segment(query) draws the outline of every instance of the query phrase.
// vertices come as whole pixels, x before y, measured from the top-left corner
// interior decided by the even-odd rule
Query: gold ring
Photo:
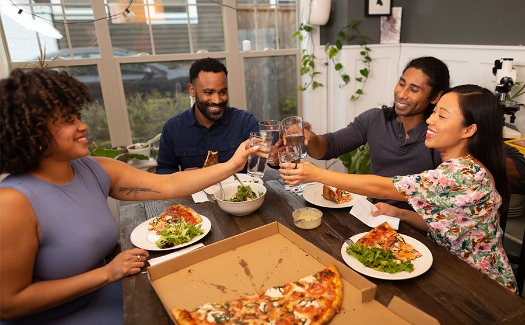
[[[297,168],[298,163],[296,161],[295,164],[294,169],[298,169]]]
[[[141,256],[139,255],[137,255],[138,262],[139,262],[143,261],[141,260]]]

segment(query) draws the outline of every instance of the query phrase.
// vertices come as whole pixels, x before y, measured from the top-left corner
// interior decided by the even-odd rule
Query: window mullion
[[[131,133],[121,76],[120,75],[120,65],[114,61],[113,52],[108,23],[106,19],[95,21],[98,43],[101,56],[98,66],[98,70],[104,103],[112,146],[126,145],[132,143]],[[102,17],[106,16],[105,7],[103,1],[91,0],[94,17]]]

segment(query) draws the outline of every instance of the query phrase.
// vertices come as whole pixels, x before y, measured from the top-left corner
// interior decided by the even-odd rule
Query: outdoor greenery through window
[[[242,74],[232,73],[228,77],[231,106],[250,111],[260,119],[278,119],[298,113],[297,86],[297,62],[299,55],[296,40],[291,37],[297,25],[296,0],[135,0],[131,1],[111,0],[1,0],[1,26],[10,60],[11,68],[35,68],[43,51],[50,68],[65,70],[87,85],[94,100],[83,112],[84,120],[89,126],[88,139],[99,147],[109,147],[147,141],[159,133],[166,120],[191,106],[191,99],[188,93],[189,66],[197,59],[207,55],[222,60],[230,71],[242,69]],[[38,29],[30,30],[17,18],[37,16]],[[248,55],[242,52],[243,40],[251,40],[253,50]],[[231,26],[236,17],[237,37],[231,37]],[[126,8],[135,14],[133,19],[125,12]],[[95,23],[101,16],[106,18]]]

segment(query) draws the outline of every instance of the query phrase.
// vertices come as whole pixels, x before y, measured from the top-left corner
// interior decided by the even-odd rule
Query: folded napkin
[[[192,197],[195,203],[209,202],[207,201],[209,201],[206,195],[203,191],[200,191],[193,194],[192,193]]]
[[[151,266],[155,265],[157,264],[182,255],[196,249],[200,248],[204,246],[204,244],[200,243],[193,245],[185,248],[166,255],[155,258],[149,259],[148,261]]]
[[[400,220],[401,219],[384,215],[380,215],[375,217],[371,216],[371,212],[378,210],[371,202],[366,199],[366,197],[356,196],[356,199],[350,213],[358,219],[367,225],[371,227],[375,227],[386,221],[390,226],[396,230],[398,230]]]

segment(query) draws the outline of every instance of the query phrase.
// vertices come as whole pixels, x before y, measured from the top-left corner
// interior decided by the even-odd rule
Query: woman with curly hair
[[[123,251],[106,264],[104,258],[112,252],[119,238],[119,231],[106,201],[108,196],[121,200],[155,200],[187,196],[218,182],[244,168],[248,155],[256,152],[258,148],[245,149],[247,143],[242,143],[230,161],[203,169],[168,175],[158,175],[145,172],[114,159],[88,156],[88,127],[81,119],[81,110],[86,101],[92,101],[86,86],[66,73],[45,69],[37,69],[26,72],[16,68],[7,79],[0,80],[0,172],[11,174],[0,183],[0,315],[3,324],[123,324],[122,290],[120,281],[123,277],[139,273],[148,255],[146,250],[138,248]]]
[[[502,244],[503,232],[499,223],[500,215],[507,211],[510,193],[506,173],[506,158],[502,134],[503,114],[497,99],[489,90],[475,85],[462,85],[453,88],[443,95],[426,121],[428,125],[425,145],[438,151],[443,162],[435,169],[407,176],[384,177],[372,175],[359,175],[343,174],[319,168],[307,162],[298,164],[296,169],[282,169],[282,179],[291,184],[316,181],[362,195],[385,199],[406,200],[416,212],[394,207],[385,203],[377,203],[378,210],[373,215],[382,214],[397,217],[413,226],[428,232],[428,236],[456,256],[513,292],[517,292],[517,284]],[[281,168],[294,167],[294,164],[281,164]]]

